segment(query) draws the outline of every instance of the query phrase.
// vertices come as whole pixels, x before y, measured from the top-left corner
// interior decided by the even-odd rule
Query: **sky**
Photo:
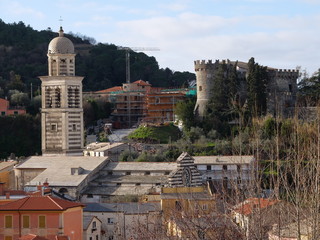
[[[147,55],[155,57],[161,68],[169,68],[175,71],[185,71],[194,72],[194,60],[210,60],[225,59],[242,61],[246,62],[252,57],[261,65],[282,69],[295,69],[300,66],[301,71],[306,71],[310,76],[320,68],[320,0],[157,0],[92,0],[57,0],[53,1],[39,0],[0,0],[0,18],[6,23],[23,22],[36,30],[44,30],[49,27],[54,31],[58,31],[60,23],[66,33],[70,32],[77,33],[93,38],[98,42],[128,47],[159,48],[159,51],[144,51]]]

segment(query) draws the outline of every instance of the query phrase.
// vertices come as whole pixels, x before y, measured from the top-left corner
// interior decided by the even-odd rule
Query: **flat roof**
[[[33,156],[29,158],[25,161],[17,166],[16,165],[16,169],[24,170],[25,169],[34,169],[43,170],[40,174],[26,184],[30,186],[35,186],[39,184],[47,181],[50,186],[77,186],[95,169],[100,165],[104,165],[107,161],[108,157],[100,157],[78,156],[74,156],[56,155],[54,156]],[[79,168],[80,166],[83,170],[82,174],[77,175],[71,175],[71,168]]]
[[[195,165],[208,164],[214,165],[229,164],[248,164],[252,163],[253,160],[254,162],[254,157],[251,155],[246,155],[244,156],[191,156],[193,157],[195,161],[194,162]]]
[[[0,162],[0,172],[4,170],[5,171],[8,167],[12,167],[18,162],[16,161],[11,160],[7,161],[4,161]]]
[[[151,187],[149,186],[143,186],[139,185],[141,186],[111,186],[107,187],[99,186],[90,186],[85,190],[84,194],[102,195],[107,196],[129,195],[140,195],[145,194],[150,192]]]
[[[170,171],[175,170],[177,166],[176,162],[110,162],[104,169],[104,170],[113,171],[126,171],[130,172],[135,171],[141,171],[139,172],[146,171],[152,172],[159,171]]]
[[[108,143],[110,142],[106,143],[107,142],[100,143],[100,142],[98,143],[92,143],[86,146],[86,149],[83,151],[93,151],[98,152],[107,150],[115,148],[126,144],[120,142]]]
[[[106,176],[97,178],[95,181],[95,182],[118,183],[130,183],[153,184],[160,183],[168,180],[168,176],[170,175],[155,176],[147,175],[108,175]]]

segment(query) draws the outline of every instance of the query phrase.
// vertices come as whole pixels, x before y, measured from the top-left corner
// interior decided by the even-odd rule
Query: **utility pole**
[[[126,51],[126,83],[128,84],[127,88],[128,93],[127,97],[128,105],[128,121],[129,129],[131,126],[131,89],[130,82],[131,84],[130,67],[130,51],[158,51],[161,49],[154,47],[148,47],[150,48],[144,47],[119,47],[121,46],[117,47],[117,50],[122,50]]]

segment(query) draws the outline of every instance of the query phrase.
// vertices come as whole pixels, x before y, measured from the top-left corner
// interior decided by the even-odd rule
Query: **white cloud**
[[[204,16],[192,13],[183,13],[175,17],[157,17],[146,19],[130,21],[118,22],[115,33],[107,34],[108,41],[117,44],[125,46],[153,46],[158,47],[162,50],[157,53],[147,53],[155,56],[159,62],[161,67],[168,67],[180,71],[188,70],[193,72],[193,60],[204,59],[228,59],[233,60],[248,61],[250,57],[255,57],[256,61],[263,65],[267,65],[277,68],[295,68],[297,65],[308,66],[308,70],[312,72],[318,69],[316,65],[320,56],[317,50],[320,43],[320,39],[314,31],[315,24],[319,26],[318,17],[311,16],[306,18],[297,16],[293,17],[283,16],[264,16],[225,18],[217,16]]]
[[[12,15],[13,15],[18,18],[29,16],[29,17],[38,19],[42,19],[46,16],[45,15],[44,13],[33,8],[28,7],[28,5],[23,5],[18,2],[12,1],[13,2],[8,2],[6,6],[6,11],[7,11]]]

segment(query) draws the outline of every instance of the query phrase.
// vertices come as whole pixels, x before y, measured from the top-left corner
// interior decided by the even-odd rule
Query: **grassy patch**
[[[128,138],[132,140],[137,141],[148,143],[162,143],[164,144],[169,143],[169,140],[174,141],[178,140],[181,136],[181,132],[180,132],[179,128],[172,124],[166,124],[168,125],[156,126],[141,126],[129,135]]]

